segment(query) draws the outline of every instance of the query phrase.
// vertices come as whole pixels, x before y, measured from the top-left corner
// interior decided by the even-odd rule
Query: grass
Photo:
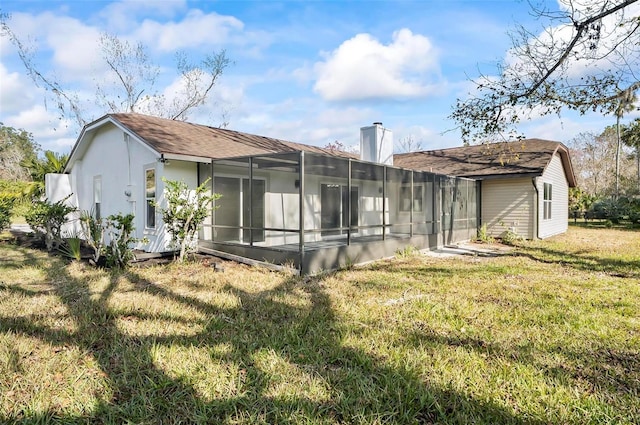
[[[640,415],[640,231],[571,227],[567,234],[544,241],[520,242],[510,254],[494,258],[468,257],[445,259],[411,255],[313,278],[304,278],[228,263],[220,274],[201,262],[134,268],[119,274],[54,257],[4,241],[0,245],[0,423],[306,423],[310,424],[455,423],[497,424],[638,423]]]

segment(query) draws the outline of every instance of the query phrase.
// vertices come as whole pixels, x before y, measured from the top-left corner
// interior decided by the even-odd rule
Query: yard
[[[363,423],[511,423],[515,424],[640,423],[640,230],[586,228],[571,226],[568,234],[545,241],[523,243],[509,254],[496,257],[473,256],[449,258],[409,255],[310,279],[228,263],[222,273],[203,263],[139,266],[120,274],[73,262],[13,243],[6,235],[0,245],[0,422],[19,423],[93,422],[106,423]]]

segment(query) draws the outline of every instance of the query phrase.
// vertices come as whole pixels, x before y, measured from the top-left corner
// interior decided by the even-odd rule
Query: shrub
[[[640,199],[632,198],[622,197],[617,200],[611,199],[606,199],[595,202],[587,213],[587,217],[590,218],[600,219],[609,221],[613,224],[618,224],[623,220],[627,219],[633,223],[637,223],[640,222]]]
[[[592,205],[588,213],[589,218],[609,220],[613,223],[618,223],[622,217],[622,213],[621,212],[618,204],[615,200],[611,199],[604,199],[596,202]]]
[[[102,220],[95,218],[91,212],[87,211],[82,211],[80,218],[80,224],[82,231],[82,235],[88,245],[92,248],[93,252],[92,260],[94,264],[97,264],[103,251],[104,245],[104,240],[105,226]]]
[[[507,229],[509,230],[504,231],[501,236],[502,243],[509,245],[512,245],[519,241],[521,241],[523,238],[511,229]]]
[[[61,233],[61,228],[67,221],[67,215],[76,211],[76,208],[65,204],[65,202],[71,195],[52,204],[47,200],[34,202],[32,207],[25,216],[27,222],[37,235],[42,238],[48,251],[58,248],[62,242]]]
[[[410,258],[416,256],[419,252],[419,251],[415,246],[411,245],[408,245],[404,247],[404,248],[396,250],[396,257],[399,258]]]
[[[618,200],[618,207],[625,218],[635,224],[640,222],[640,198],[627,197],[623,197]]]
[[[488,234],[487,224],[485,222],[478,230],[478,232],[476,240],[485,243],[492,243],[494,242],[494,238]]]
[[[9,227],[11,223],[11,217],[15,201],[14,197],[7,195],[0,195],[0,232]]]
[[[71,233],[64,235],[62,243],[59,248],[59,251],[65,256],[74,260],[79,261],[81,260],[81,253],[82,241],[81,234],[76,232],[71,232]]]
[[[134,258],[130,245],[140,240],[131,236],[134,230],[133,222],[134,218],[134,214],[116,214],[106,217],[106,228],[108,229],[109,243],[105,249],[106,263],[108,267],[126,268],[131,260]]]
[[[171,236],[172,245],[179,248],[179,261],[183,261],[188,249],[201,225],[209,213],[208,207],[212,202],[221,196],[215,193],[210,195],[206,193],[208,189],[207,185],[209,178],[193,191],[190,190],[185,182],[163,179],[166,186],[165,195],[167,202],[167,208],[161,208],[162,215],[167,231]]]

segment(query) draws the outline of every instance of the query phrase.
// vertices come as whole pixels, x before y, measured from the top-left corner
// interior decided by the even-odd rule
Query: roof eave
[[[212,161],[212,158],[199,156],[181,154],[171,153],[161,153],[162,158],[166,160],[177,160],[190,162],[209,163]]]
[[[73,167],[74,163],[78,160],[79,155],[83,154],[82,147],[83,143],[89,143],[83,141],[99,128],[109,122],[116,126],[125,133],[134,138],[147,148],[157,154],[162,154],[145,140],[110,114],[107,114],[84,126],[70,154],[66,165],[65,166],[64,173],[69,173]]]
[[[530,172],[528,173],[507,173],[499,174],[477,175],[470,175],[458,176],[460,177],[464,177],[477,180],[490,180],[505,179],[528,178],[538,177],[543,174],[540,172]]]

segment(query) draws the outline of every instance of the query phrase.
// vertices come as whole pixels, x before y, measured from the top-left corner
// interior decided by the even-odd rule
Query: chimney
[[[387,165],[393,165],[393,136],[391,130],[385,129],[381,122],[374,122],[372,126],[364,127],[360,128],[360,156],[361,160]]]

